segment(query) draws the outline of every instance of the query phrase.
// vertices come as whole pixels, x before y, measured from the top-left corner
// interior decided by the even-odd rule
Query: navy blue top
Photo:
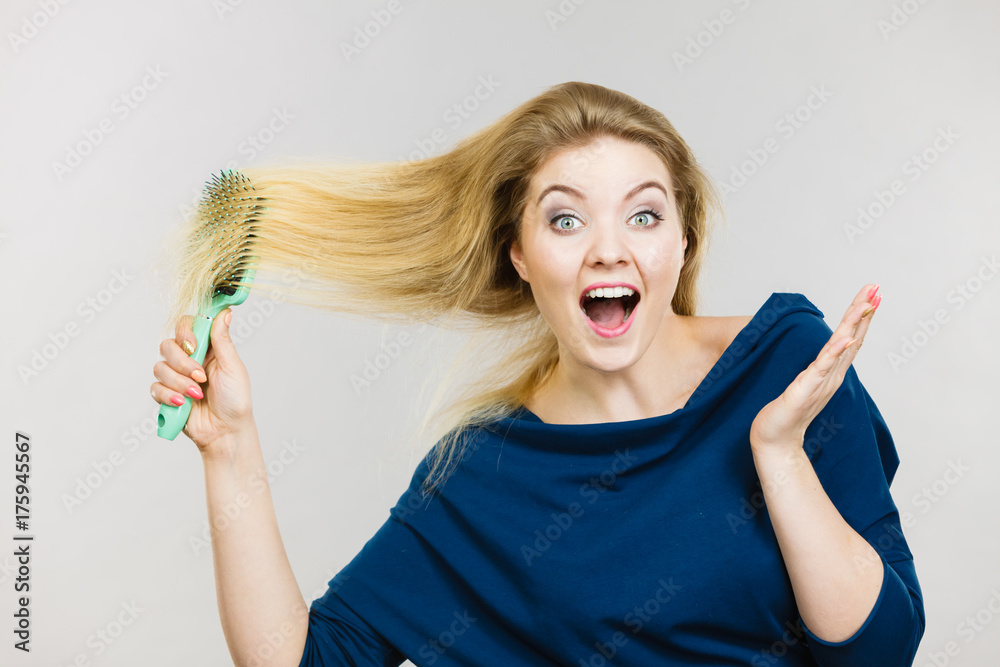
[[[465,454],[438,494],[425,498],[419,488],[429,469],[425,457],[383,525],[310,608],[308,638],[300,666],[398,665],[407,658],[419,666],[780,665],[846,667],[911,665],[925,625],[922,594],[889,487],[899,463],[893,440],[880,413],[851,365],[841,386],[806,432],[804,447],[827,494],[842,515],[879,553],[884,582],[869,616],[853,636],[837,644],[819,639],[802,622],[766,507],[750,449],[749,432],[753,418],[807,367],[833,334],[820,311],[800,293],[773,293],[722,355],[682,409],[661,416],[621,422],[588,424],[546,424],[524,407],[510,417],[468,431]]]

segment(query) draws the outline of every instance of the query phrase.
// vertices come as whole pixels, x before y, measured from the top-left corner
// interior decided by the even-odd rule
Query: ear
[[[527,276],[527,269],[524,262],[523,253],[519,243],[516,239],[510,244],[509,255],[512,263],[521,278],[526,282],[530,282]]]

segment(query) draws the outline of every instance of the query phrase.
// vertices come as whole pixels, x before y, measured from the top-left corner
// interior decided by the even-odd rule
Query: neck
[[[692,329],[693,319],[670,314],[663,320],[655,338],[639,359],[630,366],[611,372],[591,367],[574,359],[560,345],[560,358],[546,382],[538,388],[528,408],[550,423],[591,423],[635,420],[667,414],[679,408],[694,389],[685,385],[685,378],[679,372],[696,341]]]

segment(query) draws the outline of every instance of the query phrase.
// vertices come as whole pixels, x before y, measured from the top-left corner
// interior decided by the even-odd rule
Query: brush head
[[[257,237],[259,217],[264,208],[263,198],[259,196],[247,177],[235,170],[223,170],[206,183],[199,209],[199,217],[203,224],[198,232],[196,242],[211,260],[211,286],[202,310],[203,314],[213,317],[229,306],[241,304],[246,298],[255,272],[253,245]]]

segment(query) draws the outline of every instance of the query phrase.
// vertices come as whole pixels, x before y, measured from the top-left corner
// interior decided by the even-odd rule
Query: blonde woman
[[[311,282],[292,295],[304,303],[413,321],[470,321],[502,334],[511,343],[478,385],[437,417],[442,433],[379,530],[312,605],[303,600],[284,551],[269,494],[250,494],[250,479],[266,478],[251,402],[249,377],[229,336],[230,311],[215,320],[204,365],[191,360],[191,319],[177,316],[175,337],[163,341],[151,394],[162,404],[186,394],[196,399],[186,430],[204,459],[210,519],[240,493],[255,499],[226,530],[211,532],[219,608],[232,658],[237,665],[480,665],[798,665],[895,667],[912,664],[924,626],[922,594],[889,488],[899,461],[886,423],[852,367],[881,299],[877,285],[864,285],[833,332],[818,309],[800,293],[771,293],[753,316],[696,316],[696,288],[717,197],[690,149],[662,114],[628,96],[601,86],[572,82],[552,87],[441,155],[417,162],[245,170],[268,206],[259,223],[259,266],[264,269],[303,268]],[[202,259],[187,258],[182,294],[193,298],[210,278]]]

